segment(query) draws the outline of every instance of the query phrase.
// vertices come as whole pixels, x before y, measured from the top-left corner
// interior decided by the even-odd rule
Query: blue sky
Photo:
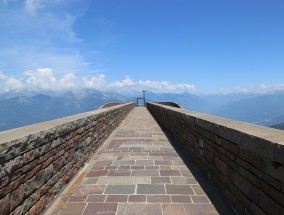
[[[144,89],[161,92],[179,92],[186,91],[195,93],[240,92],[265,92],[273,90],[284,90],[284,0],[240,0],[236,1],[220,0],[157,0],[153,1],[141,0],[0,0],[0,92],[28,90],[42,90],[53,89],[58,90],[82,88],[86,87],[105,90]]]

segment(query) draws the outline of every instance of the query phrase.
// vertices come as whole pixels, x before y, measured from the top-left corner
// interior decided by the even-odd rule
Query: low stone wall
[[[156,119],[177,141],[179,146],[199,168],[206,178],[218,189],[225,200],[237,214],[263,214],[284,215],[284,132],[279,130],[227,119],[210,115],[198,113],[153,103],[147,103],[147,108]]]
[[[7,131],[0,132],[0,215],[12,214],[16,215],[28,213],[29,214],[40,214],[45,208],[62,189],[73,177],[84,164],[93,154],[100,145],[105,141],[108,136],[135,106],[134,102],[84,113],[46,122]]]

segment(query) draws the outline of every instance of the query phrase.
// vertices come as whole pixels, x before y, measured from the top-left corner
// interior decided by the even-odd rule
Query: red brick
[[[108,174],[108,170],[98,170],[94,171],[90,171],[87,175],[87,177],[91,177],[106,176]]]
[[[106,199],[106,202],[127,202],[128,196],[126,195],[108,195]]]
[[[86,201],[89,202],[104,202],[106,198],[106,195],[89,195]]]
[[[167,194],[185,194],[194,195],[194,193],[190,185],[175,185],[165,184],[166,188]]]
[[[71,196],[68,201],[69,202],[83,202],[87,199],[87,195],[83,195],[81,196],[75,195],[77,196]]]

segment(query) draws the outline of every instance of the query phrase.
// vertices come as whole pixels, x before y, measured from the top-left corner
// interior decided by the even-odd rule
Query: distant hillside
[[[142,97],[141,91],[116,92],[112,91],[103,92],[96,90],[85,89],[80,91],[63,93],[57,92],[45,92],[38,94],[33,92],[9,93],[0,95],[0,131],[14,128],[67,116],[83,112],[94,110],[106,103],[113,102],[136,102],[136,97]],[[146,93],[146,101],[152,102],[155,101],[170,101],[178,103],[188,110],[212,114],[224,117],[252,123],[264,125],[275,125],[284,122],[284,93],[280,93],[268,94],[260,96],[256,94],[234,94],[224,95],[220,94],[205,96],[200,96],[187,93],[155,93],[148,91]]]
[[[194,111],[208,113],[213,111],[217,106],[200,97],[199,96],[187,93],[178,94],[174,93],[160,93],[162,94],[148,92],[147,95],[147,100],[150,101],[160,102],[161,101],[168,101],[175,102],[181,105],[186,109]]]
[[[0,130],[6,130],[27,125],[50,120],[58,118],[76,114],[78,113],[90,111],[98,108],[102,105],[109,102],[123,102],[127,99],[119,95],[113,94],[107,94],[97,91],[90,91],[88,92],[82,92],[76,95],[70,92],[68,92],[58,96],[49,96],[41,94],[32,97],[22,96],[4,100],[0,101]]]
[[[243,99],[238,101],[230,102],[220,106],[214,111],[211,113],[213,114],[224,117],[247,122],[263,125],[271,125],[276,124],[275,120],[279,119],[280,116],[284,116],[284,94],[271,94],[269,95],[265,95],[252,98],[248,99]]]
[[[213,104],[219,105],[219,106],[230,102],[234,102],[247,99],[251,99],[255,97],[259,97],[260,95],[261,94],[251,93],[232,93],[230,94],[210,94],[200,95],[201,98],[204,99]]]
[[[270,126],[270,127],[282,130],[284,130],[284,123],[280,123],[282,124],[278,124]]]

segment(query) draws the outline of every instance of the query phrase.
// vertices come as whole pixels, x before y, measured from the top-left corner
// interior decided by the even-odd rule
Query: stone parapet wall
[[[214,116],[180,109],[159,104],[151,103],[147,103],[147,108],[156,119],[177,141],[178,145],[190,158],[198,167],[206,178],[214,185],[225,200],[237,214],[263,214],[284,215],[284,132],[279,130],[255,125]]]
[[[183,109],[183,107],[179,104],[175,102],[155,102],[155,103],[164,105],[174,107]]]
[[[0,132],[0,215],[12,214],[16,215],[23,214],[40,214],[45,208],[73,177],[84,164],[93,154],[96,150],[106,139],[109,135],[135,106],[134,102],[115,106],[46,122],[23,127],[16,129]]]
[[[105,104],[100,107],[99,108],[99,109],[106,108],[118,105],[124,104],[126,103],[120,102],[112,102],[114,103],[109,103]]]

